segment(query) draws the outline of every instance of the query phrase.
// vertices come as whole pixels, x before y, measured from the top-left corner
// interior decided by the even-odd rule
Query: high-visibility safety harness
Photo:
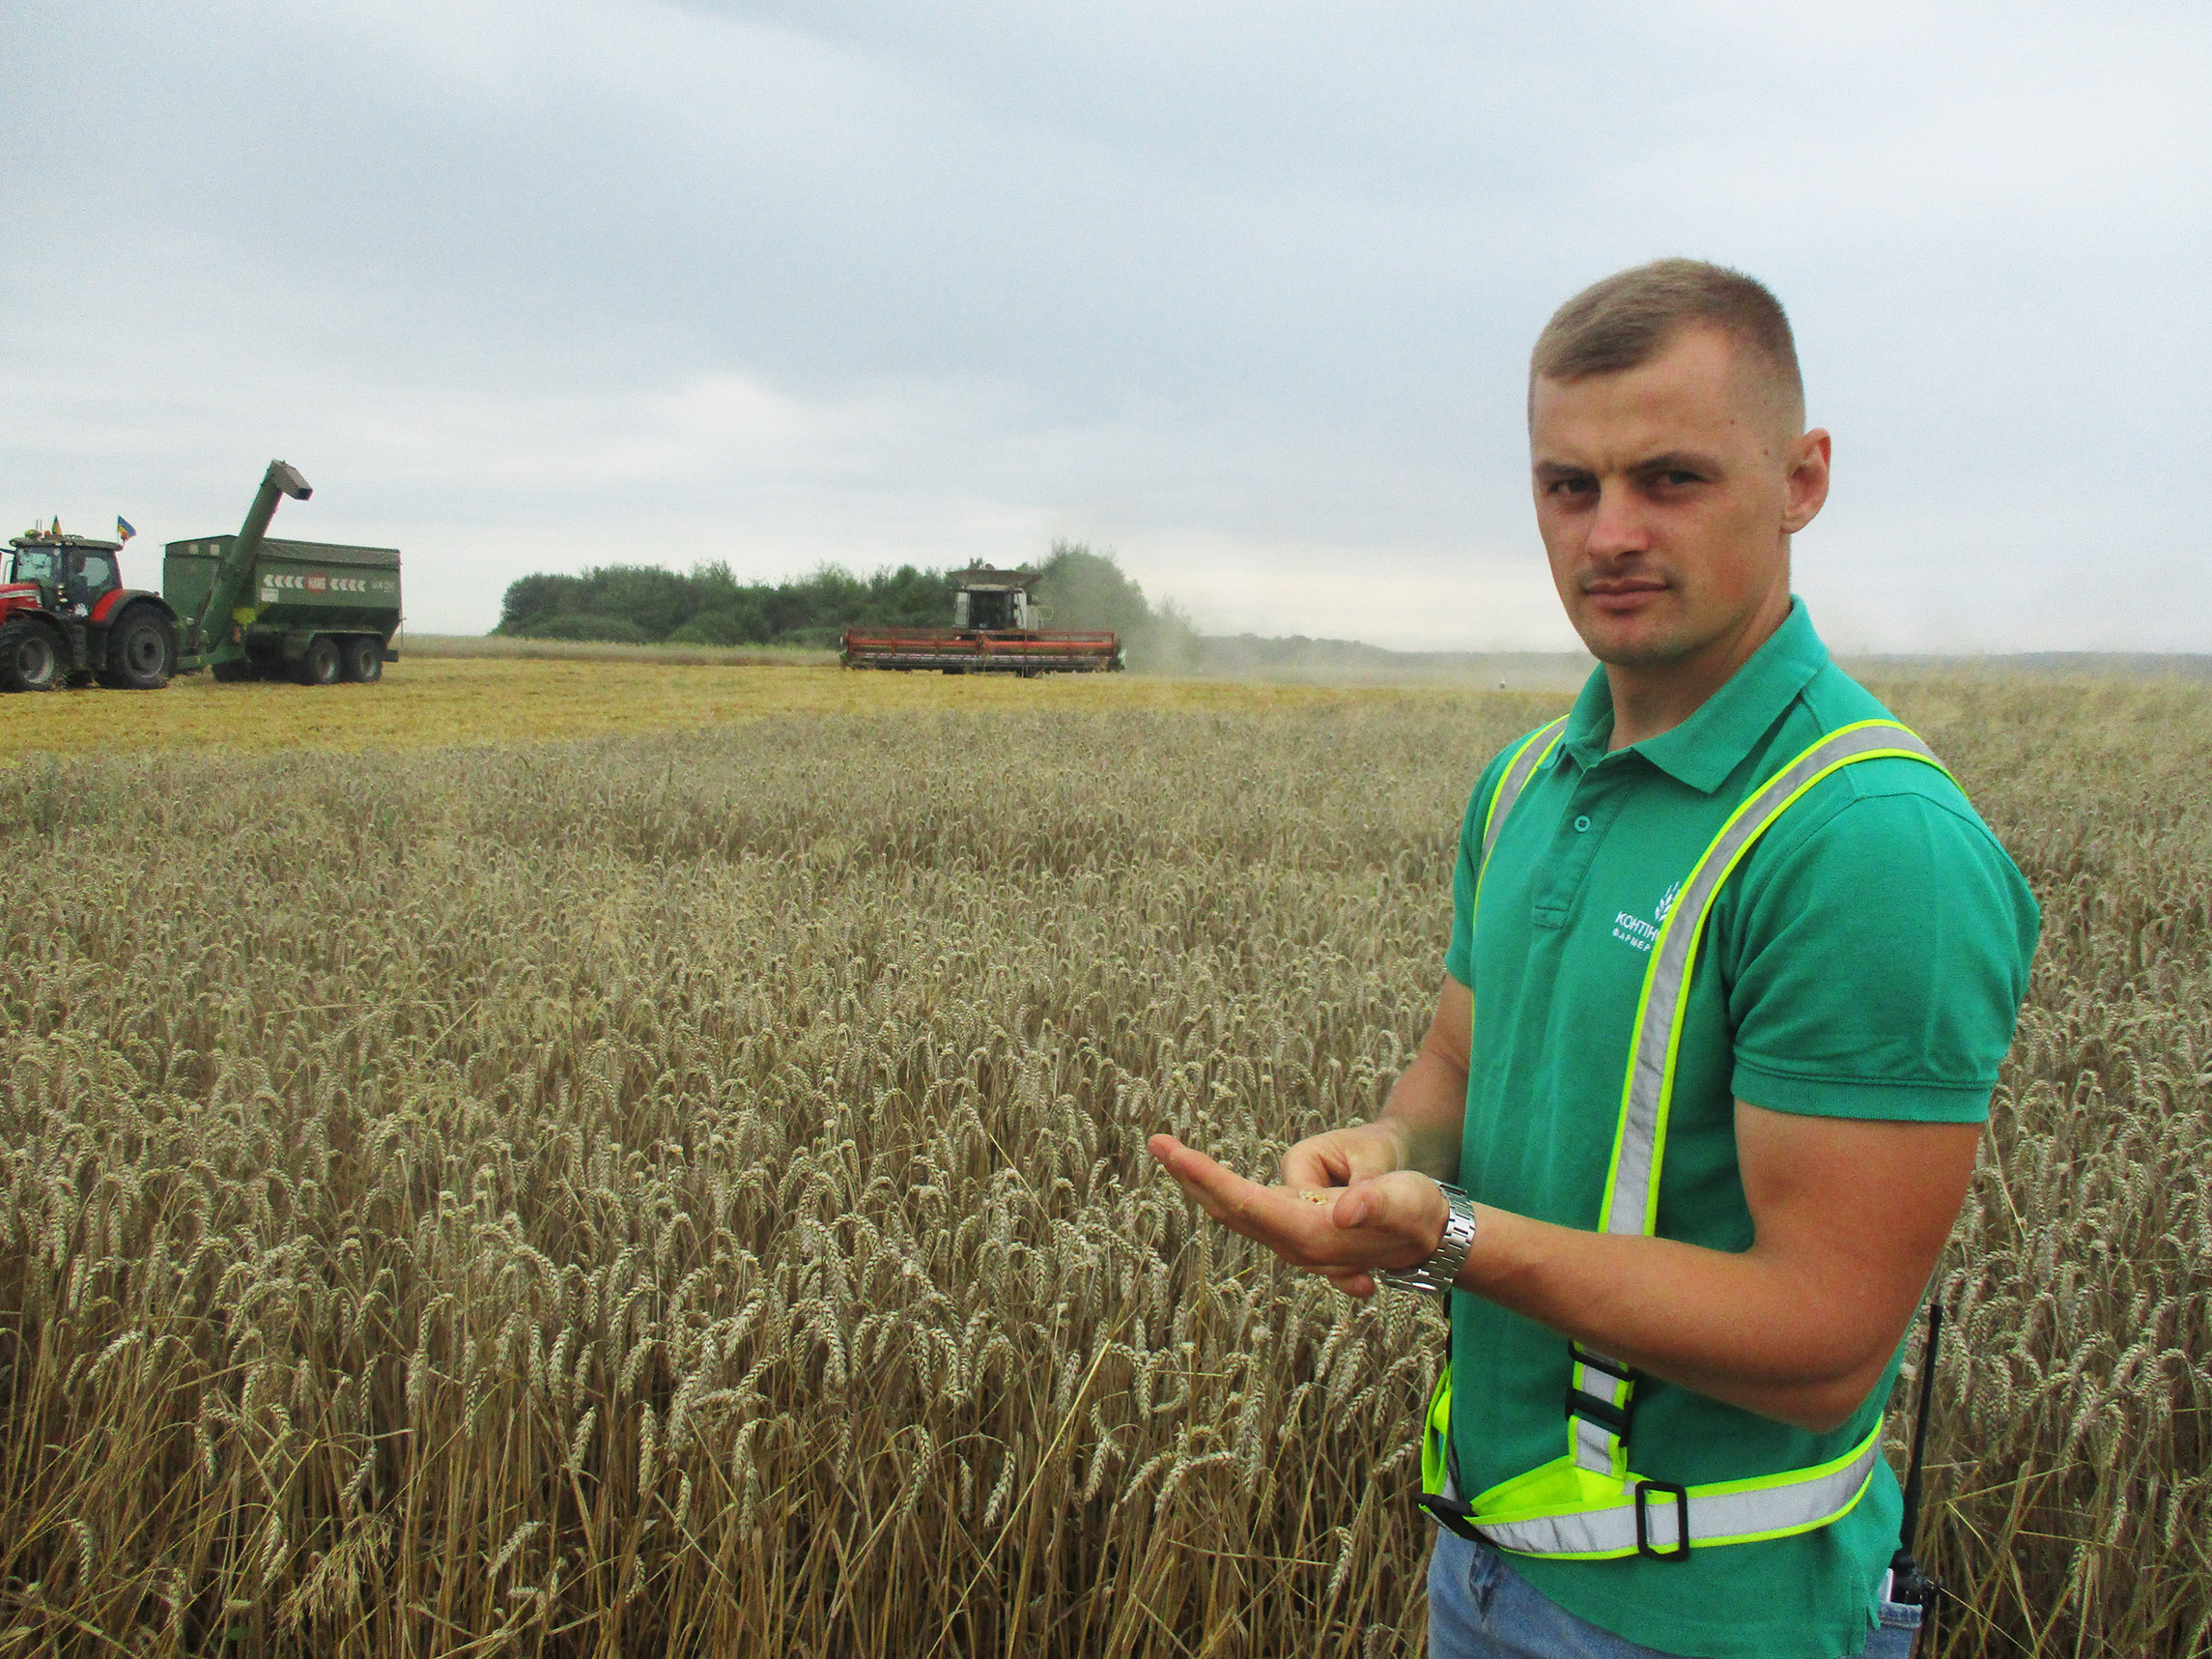
[[[1815,1467],[1699,1486],[1651,1479],[1631,1471],[1629,1450],[1638,1375],[1633,1368],[1570,1341],[1565,1454],[1463,1501],[1451,1436],[1451,1373],[1448,1354],[1424,1421],[1422,1504],[1449,1530],[1516,1553],[1589,1560],[1643,1555],[1684,1562],[1691,1549],[1766,1540],[1817,1530],[1846,1514],[1864,1494],[1880,1455],[1881,1425],[1842,1456]],[[1815,785],[1844,766],[1880,758],[1906,758],[1946,770],[1917,735],[1893,721],[1861,721],[1828,733],[1756,788],[1729,817],[1687,875],[1652,946],[1637,1011],[1598,1230],[1607,1233],[1653,1236],[1680,1035],[1698,949],[1714,904],[1725,882],[1759,838]],[[1473,904],[1477,914],[1490,852],[1517,797],[1558,746],[1567,722],[1564,717],[1531,734],[1511,757],[1486,810]]]

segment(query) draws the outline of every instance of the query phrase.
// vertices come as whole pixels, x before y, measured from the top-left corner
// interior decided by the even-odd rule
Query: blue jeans
[[[1572,1615],[1532,1588],[1496,1551],[1439,1529],[1429,1570],[1430,1659],[1672,1659],[1659,1651],[1626,1640]],[[1881,1608],[1881,1627],[1868,1638],[1863,1659],[1911,1659],[1922,1610],[1885,1601]]]

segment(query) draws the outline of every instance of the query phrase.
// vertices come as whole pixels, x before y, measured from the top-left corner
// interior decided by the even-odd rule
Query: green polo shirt
[[[2025,880],[1959,789],[1933,766],[1882,758],[1847,766],[1809,789],[1756,844],[1716,901],[1690,984],[1661,1172],[1659,1235],[1731,1252],[1754,1242],[1732,1127],[1736,1098],[1777,1111],[1868,1119],[1982,1121],[2025,993],[2040,918]],[[1462,831],[1447,972],[1472,988],[1476,1013],[1460,1181],[1481,1202],[1569,1227],[1597,1228],[1634,1015],[1652,942],[1677,885],[1747,793],[1829,730],[1888,712],[1831,663],[1800,601],[1776,634],[1691,718],[1661,736],[1608,754],[1613,706],[1602,669],[1586,683],[1552,759],[1534,776],[1500,831],[1484,883],[1479,930],[1469,917],[1484,815],[1505,762],[1493,759],[1474,792]],[[1885,1462],[1858,1505],[1828,1528],[1781,1540],[1694,1550],[1687,1561],[1510,1559],[1534,1587],[1582,1618],[1661,1652],[1730,1659],[1826,1659],[1861,1652],[1901,1520],[1899,1486]],[[1564,1453],[1568,1346],[1557,1333],[1479,1298],[1453,1296],[1454,1438],[1463,1496],[1474,1496]],[[1839,1457],[1871,1430],[1890,1394],[1896,1358],[1847,1425],[1816,1435],[1648,1378],[1639,1387],[1630,1464],[1642,1476],[1690,1485],[1793,1471]]]

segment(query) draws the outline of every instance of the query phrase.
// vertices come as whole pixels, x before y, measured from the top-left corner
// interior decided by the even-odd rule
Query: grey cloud
[[[513,574],[608,558],[725,557],[766,575],[812,561],[1017,556],[1055,532],[1110,539],[1153,591],[1186,591],[1210,620],[1430,644],[1550,640],[1521,481],[1520,379],[1524,349],[1552,303],[1603,271],[1660,252],[1698,251],[1768,275],[1794,309],[1816,413],[1838,433],[1838,497],[1800,548],[1806,588],[1871,644],[2201,644],[2212,619],[2202,527],[2147,506],[2142,479],[2190,473],[2212,415],[2212,336],[2195,291],[2210,243],[2212,22],[2201,8],[1858,8],[1843,18],[1747,6],[1437,8],[604,3],[129,6],[12,8],[0,33],[16,82],[99,121],[11,123],[0,197],[12,234],[0,258],[0,510],[221,522],[269,452],[319,466],[318,522],[413,537],[452,575],[411,586],[418,623],[481,627]]]

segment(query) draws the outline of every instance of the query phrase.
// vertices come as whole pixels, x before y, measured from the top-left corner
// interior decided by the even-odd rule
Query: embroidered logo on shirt
[[[1612,931],[1612,937],[1647,954],[1656,940],[1660,926],[1664,924],[1679,896],[1680,882],[1669,886],[1656,905],[1652,920],[1647,922],[1625,911],[1617,912]]]

